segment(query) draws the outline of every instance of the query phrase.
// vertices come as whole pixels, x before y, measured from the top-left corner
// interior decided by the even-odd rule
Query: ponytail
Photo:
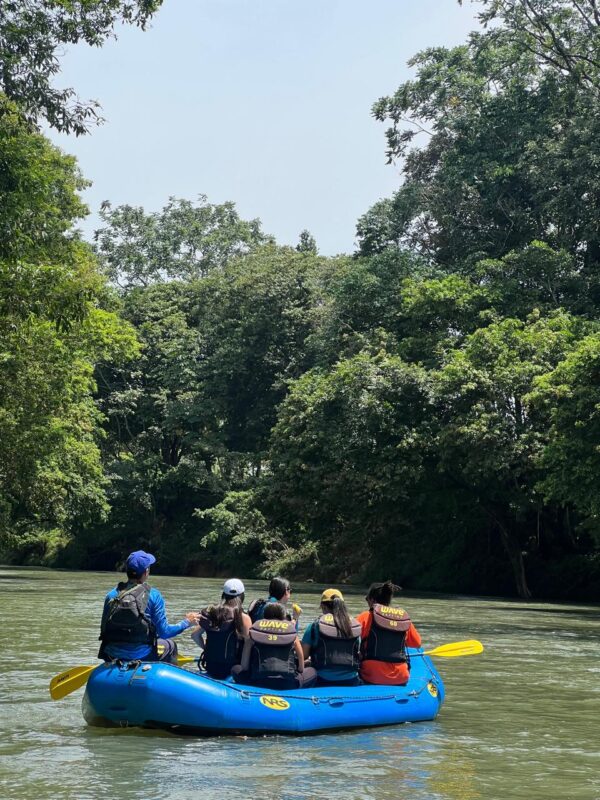
[[[389,579],[382,583],[372,583],[368,591],[367,599],[382,605],[390,605],[393,597],[395,593],[401,590],[401,587],[393,583]]]
[[[352,638],[352,622],[345,603],[342,599],[335,597],[331,600],[322,602],[321,606],[327,609],[333,616],[335,625],[339,632],[341,637],[348,639]]]
[[[229,597],[223,594],[220,604],[216,606],[212,605],[206,609],[206,615],[212,628],[220,628],[226,621],[228,617],[227,608],[233,608],[233,620],[235,629],[239,636],[243,637],[244,633],[243,612],[243,607],[244,593],[235,597]]]

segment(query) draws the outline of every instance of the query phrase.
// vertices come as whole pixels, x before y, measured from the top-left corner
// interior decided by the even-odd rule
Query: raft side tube
[[[387,725],[435,719],[444,700],[443,682],[427,656],[416,656],[412,661],[411,678],[406,686],[363,685],[356,687],[325,687],[279,691],[235,684],[230,679],[222,681],[169,664],[153,663],[125,665],[107,664],[94,671],[89,679],[84,700],[84,716],[89,725],[112,725],[160,728],[182,733],[214,733],[262,735],[266,733],[301,734],[350,728]]]

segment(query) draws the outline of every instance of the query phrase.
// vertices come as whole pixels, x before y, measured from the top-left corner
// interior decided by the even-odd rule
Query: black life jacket
[[[156,635],[154,625],[146,614],[151,588],[147,583],[139,584],[119,583],[117,587],[118,595],[109,601],[107,613],[103,617],[99,639],[103,642],[101,650],[105,645],[115,643],[147,644],[154,647],[156,640]]]
[[[232,667],[240,663],[243,644],[243,639],[238,636],[235,626],[235,616],[233,607],[225,606],[227,615],[223,623],[216,628],[212,625],[206,608],[201,611],[199,624],[205,632],[206,641],[201,661],[207,672],[214,677],[221,678],[229,676]]]
[[[351,626],[352,636],[344,639],[335,624],[333,614],[321,615],[313,624],[318,627],[319,634],[316,646],[311,652],[312,665],[319,669],[326,667],[342,667],[357,670],[359,662],[359,643],[361,631],[361,624],[351,618]]]
[[[251,679],[260,681],[267,679],[275,684],[279,680],[283,681],[295,678],[297,665],[294,643],[297,637],[296,626],[294,622],[287,620],[283,621],[274,619],[260,619],[251,626],[249,634],[253,644],[250,661],[250,667]]]
[[[410,618],[404,609],[375,604],[371,610],[372,621],[369,633],[362,645],[362,657],[366,660],[374,660],[389,663],[409,663],[405,644],[406,636],[411,624]]]

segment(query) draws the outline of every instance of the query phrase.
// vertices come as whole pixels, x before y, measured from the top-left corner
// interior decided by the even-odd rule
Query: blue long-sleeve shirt
[[[148,604],[146,608],[146,615],[154,625],[157,638],[162,639],[171,638],[178,635],[192,625],[186,618],[174,625],[170,625],[167,619],[164,599],[158,589],[151,587],[149,594]],[[132,643],[121,643],[106,644],[105,653],[111,658],[125,658],[135,660],[143,660],[152,652],[152,648],[146,644]],[[102,620],[103,624],[108,611],[109,602],[118,596],[120,590],[116,587],[108,592],[105,598]]]

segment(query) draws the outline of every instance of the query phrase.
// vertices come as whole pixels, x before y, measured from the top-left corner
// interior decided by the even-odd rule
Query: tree
[[[106,226],[96,231],[94,236],[98,253],[109,277],[123,289],[171,280],[190,281],[207,275],[211,270],[221,268],[232,258],[249,252],[271,239],[260,231],[260,223],[257,219],[247,222],[240,219],[232,202],[212,206],[202,194],[196,204],[186,200],[172,198],[160,213],[146,213],[141,207],[121,206],[113,209],[107,201],[100,212]]]
[[[58,89],[53,86],[53,78],[60,73],[60,56],[62,46],[84,42],[91,46],[101,46],[114,32],[118,24],[132,24],[144,28],[163,0],[86,0],[82,2],[68,2],[64,0],[0,0],[0,90],[20,106],[29,120],[36,123],[46,120],[51,127],[66,133],[85,134],[91,123],[98,120],[98,102],[81,102],[72,88]]]
[[[362,353],[338,363],[330,371],[310,370],[291,385],[289,394],[281,405],[271,439],[269,483],[263,501],[271,517],[290,530],[304,533],[296,537],[297,547],[304,547],[311,541],[322,564],[321,573],[331,580],[352,575],[363,575],[372,557],[386,537],[392,539],[411,526],[411,511],[426,464],[429,397],[429,382],[423,370],[385,352],[374,355]]]
[[[213,508],[198,512],[198,516],[210,524],[209,530],[200,542],[203,551],[220,570],[236,571],[242,563],[246,572],[256,572],[262,577],[272,577],[290,571],[298,572],[308,562],[318,560],[317,546],[315,542],[302,541],[296,547],[288,532],[280,530],[263,513],[260,508],[259,492],[252,490],[228,492],[220,503]]]
[[[316,255],[318,252],[316,241],[307,229],[301,231],[296,249],[299,252],[303,252]]]
[[[491,25],[493,35],[497,29],[499,22],[504,23],[502,27],[510,29],[520,48],[531,54],[549,69],[568,74],[576,80],[587,84],[597,92],[598,86],[596,79],[600,66],[600,11],[596,0],[490,0],[483,0],[478,4],[483,7],[478,14],[479,21],[485,26]]]
[[[200,513],[220,503],[227,492],[243,492],[252,487],[264,464],[270,430],[276,419],[276,408],[287,391],[287,381],[300,375],[307,365],[305,341],[311,329],[312,280],[323,259],[268,245],[248,255],[231,260],[198,281],[173,280],[130,289],[123,295],[123,315],[134,325],[143,346],[140,358],[123,369],[101,371],[101,407],[110,422],[104,449],[108,469],[113,478],[111,486],[112,516],[99,537],[109,546],[119,546],[126,531],[137,531],[140,540],[160,549],[164,565],[186,556],[190,563],[207,559],[199,545],[213,517]],[[208,548],[216,564],[225,564],[218,548]]]
[[[431,273],[422,259],[407,251],[391,249],[370,258],[358,258],[340,257],[322,262],[322,268],[316,276],[314,298],[311,314],[313,330],[308,341],[312,361],[323,367],[331,365],[341,358],[349,358],[366,349],[375,352],[387,346],[393,350],[403,329],[400,322],[404,281]]]
[[[540,465],[544,468],[539,487],[549,502],[555,502],[565,508],[574,507],[583,523],[581,532],[589,532],[600,542],[600,505],[597,490],[597,476],[600,469],[600,423],[598,419],[600,396],[598,389],[598,378],[600,367],[600,334],[592,333],[582,339],[556,368],[538,380],[529,396],[530,404],[547,418],[549,429],[548,441],[540,457]]]
[[[168,283],[133,289],[123,299],[121,313],[135,329],[142,346],[137,359],[125,365],[111,365],[98,369],[99,402],[106,419],[106,438],[102,444],[104,463],[111,478],[108,490],[112,510],[107,524],[96,528],[94,539],[86,548],[97,558],[105,559],[111,552],[114,563],[132,538],[159,549],[165,566],[186,548],[199,527],[192,515],[195,508],[213,504],[221,498],[222,486],[217,472],[224,469],[227,455],[220,443],[212,403],[203,391],[200,374],[205,350],[204,338],[195,321],[196,294],[193,285],[173,281]]]
[[[133,330],[105,307],[104,286],[89,248],[72,231],[72,224],[87,211],[76,193],[83,183],[74,159],[63,155],[25,121],[13,103],[1,98],[0,133],[0,202],[2,208],[0,234],[0,547],[5,557],[53,559],[78,529],[106,513],[105,483],[98,445],[101,434],[101,420],[94,402],[94,365],[102,361],[122,361],[137,351]]]
[[[543,501],[536,488],[539,480],[539,459],[547,440],[547,427],[531,408],[528,398],[538,379],[552,371],[585,333],[585,323],[562,312],[557,312],[545,318],[534,312],[526,323],[508,318],[476,331],[467,338],[462,348],[451,352],[447,361],[435,376],[435,392],[439,429],[437,449],[440,466],[449,478],[470,495],[473,504],[482,508],[488,517],[491,529],[499,535],[511,565],[518,594],[525,598],[530,596],[523,555],[530,545],[531,522],[539,513]]]
[[[471,34],[468,44],[451,49],[434,48],[423,51],[409,62],[418,69],[416,78],[402,84],[394,95],[380,99],[372,108],[376,119],[392,121],[387,133],[389,160],[403,158],[404,183],[391,201],[372,210],[359,223],[361,253],[367,254],[398,243],[413,247],[448,270],[470,269],[482,258],[498,259],[537,240],[571,255],[590,280],[594,302],[598,303],[597,267],[600,262],[600,232],[597,221],[600,192],[597,166],[598,118],[596,113],[600,32],[594,17],[594,4],[539,0],[495,2],[484,3],[483,19],[496,22],[487,31]],[[424,140],[423,147],[414,147],[417,136]],[[560,58],[551,53],[568,47]]]
[[[214,272],[198,286],[198,323],[206,338],[206,349],[202,372],[207,394],[211,398],[226,448],[234,452],[252,453],[259,470],[268,445],[270,431],[276,419],[278,405],[287,393],[289,381],[300,376],[311,364],[307,340],[313,329],[311,312],[314,302],[315,285],[324,263],[324,259],[306,254],[299,254],[292,249],[269,245],[243,258],[233,260],[220,272]]]
[[[0,95],[0,330],[11,316],[24,321],[32,314],[50,321],[65,329],[75,322],[81,322],[86,314],[89,302],[101,289],[102,281],[97,272],[88,247],[69,231],[75,222],[88,213],[78,194],[86,185],[73,158],[65,155],[32,128],[15,104]]]

